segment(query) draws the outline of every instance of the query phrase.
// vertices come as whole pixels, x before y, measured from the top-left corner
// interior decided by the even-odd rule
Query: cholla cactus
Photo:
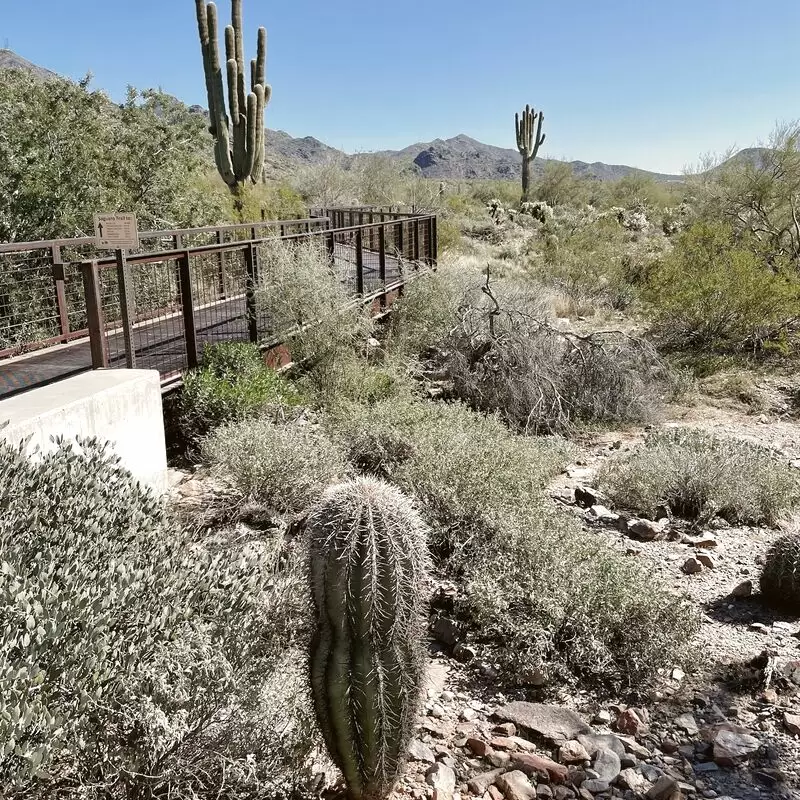
[[[506,214],[506,211],[499,199],[491,199],[487,205],[490,215],[496,224],[500,224]]]
[[[380,800],[390,792],[400,772],[415,723],[424,676],[423,615],[427,569],[426,529],[411,501],[398,490],[377,478],[359,478],[329,488],[309,514],[311,580],[317,619],[310,657],[311,685],[317,718],[331,757],[343,773],[352,800]]]
[[[772,546],[768,552],[760,579],[760,587],[763,596],[770,604],[786,608],[796,613],[800,613],[800,533],[796,532],[780,537]]]
[[[553,208],[545,201],[537,201],[531,202],[523,202],[520,206],[520,213],[528,215],[540,222],[544,223],[553,218],[554,212]]]

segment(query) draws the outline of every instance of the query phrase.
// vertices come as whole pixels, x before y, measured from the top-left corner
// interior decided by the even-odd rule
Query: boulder
[[[558,706],[518,701],[514,701],[499,709],[494,715],[502,722],[512,722],[520,728],[525,729],[545,738],[559,745],[567,741],[575,739],[582,734],[590,733],[591,729],[575,712]]]
[[[427,783],[433,787],[433,800],[452,800],[456,784],[456,776],[454,771],[451,767],[439,762],[432,766],[427,770],[425,778]]]
[[[503,773],[503,769],[496,769],[479,774],[473,777],[468,781],[467,786],[469,790],[473,795],[482,796],[495,782],[499,776]]]
[[[687,574],[692,575],[701,573],[703,570],[703,565],[698,558],[691,557],[686,560],[682,566],[682,571]]]
[[[511,758],[514,769],[520,770],[529,775],[534,775],[541,779],[556,783],[562,783],[566,781],[568,774],[567,768],[563,765],[557,763],[546,757],[532,753],[514,753]]]
[[[595,755],[599,750],[604,749],[614,752],[618,757],[622,757],[625,753],[625,747],[618,737],[612,734],[583,734],[578,737],[578,742],[584,746],[589,753],[590,757]]]
[[[789,733],[800,736],[800,715],[793,714],[786,712],[784,715],[784,725]]]
[[[733,726],[725,726],[718,730],[713,740],[713,758],[716,763],[722,766],[735,766],[747,760],[760,749],[760,741],[755,737],[741,729],[737,729]]]
[[[666,775],[662,775],[655,783],[645,794],[646,800],[681,800],[682,796],[680,786],[676,780]]]
[[[537,797],[535,788],[531,784],[524,772],[518,770],[514,770],[501,775],[497,779],[497,784],[502,791],[507,800],[533,800]]]
[[[436,759],[435,755],[431,748],[422,742],[415,739],[409,744],[408,753],[411,759],[417,761],[430,763],[434,763]]]
[[[644,541],[652,541],[661,538],[664,533],[664,526],[659,523],[644,519],[633,519],[628,521],[627,526],[627,533],[637,539]]]
[[[577,764],[589,761],[591,757],[585,746],[579,741],[571,740],[560,746],[559,753],[559,761],[564,764]]]
[[[620,756],[615,752],[609,749],[603,748],[599,748],[595,754],[592,763],[592,767],[597,774],[599,780],[609,783],[613,782],[621,772],[621,763]]]

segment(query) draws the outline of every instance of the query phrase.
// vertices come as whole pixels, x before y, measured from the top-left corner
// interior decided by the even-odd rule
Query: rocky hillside
[[[42,79],[50,79],[58,77],[55,73],[37,65],[18,55],[12,51],[7,49],[0,49],[0,70],[7,69],[11,69],[24,70],[32,73]]]

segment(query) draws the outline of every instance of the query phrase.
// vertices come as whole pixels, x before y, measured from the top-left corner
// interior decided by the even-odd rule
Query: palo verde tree
[[[217,8],[213,2],[206,4],[205,0],[196,0],[197,19],[202,50],[210,117],[210,131],[215,141],[215,158],[219,173],[241,205],[241,190],[248,181],[259,183],[263,172],[265,139],[264,112],[271,95],[271,88],[265,81],[266,55],[266,28],[258,28],[257,57],[250,62],[250,93],[246,92],[246,75],[243,39],[242,0],[232,0],[232,24],[225,27],[225,36],[228,107],[226,111],[222,66],[219,58]]]
[[[546,137],[542,132],[543,120],[543,112],[535,112],[530,105],[526,105],[521,118],[519,112],[515,116],[515,122],[517,146],[522,156],[522,202],[529,201],[530,181],[530,167]],[[538,123],[534,136],[534,127],[538,117]]]

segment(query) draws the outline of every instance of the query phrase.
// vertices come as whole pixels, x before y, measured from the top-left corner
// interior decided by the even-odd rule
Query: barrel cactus
[[[310,677],[316,715],[331,758],[341,770],[352,800],[379,800],[389,794],[400,772],[415,724],[425,671],[423,614],[427,568],[426,528],[410,500],[395,488],[376,478],[362,477],[328,488],[309,514],[311,584],[316,615],[310,658]]]
[[[784,536],[775,541],[767,554],[760,580],[760,586],[763,597],[771,604],[800,613],[800,533],[796,532]]]

